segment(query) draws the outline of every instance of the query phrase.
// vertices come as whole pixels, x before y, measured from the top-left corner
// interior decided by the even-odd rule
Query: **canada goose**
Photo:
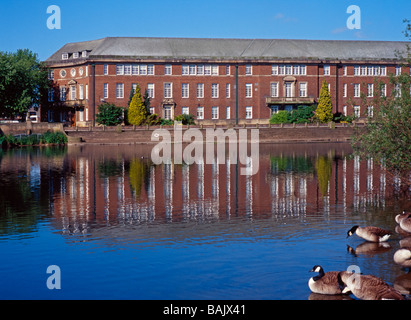
[[[403,218],[400,222],[399,224],[402,230],[403,229],[405,231],[409,233],[411,233],[411,213],[407,218]]]
[[[357,274],[345,271],[343,271],[337,274],[337,280],[342,289],[343,294],[349,291],[357,298],[363,300],[404,300],[404,297],[396,290],[381,279],[377,277],[370,275],[365,275]]]
[[[400,224],[402,220],[406,219],[411,217],[411,212],[409,212],[403,211],[403,212],[395,216],[395,221],[399,224]]]
[[[399,248],[395,253],[393,257],[394,262],[406,268],[411,268],[411,249],[409,248]]]
[[[382,229],[378,227],[374,227],[370,226],[363,227],[357,226],[353,226],[347,233],[347,238],[355,233],[358,236],[368,241],[373,242],[380,242],[387,241],[391,235],[392,234],[390,231]]]
[[[322,267],[316,264],[309,272],[318,272],[318,275],[310,278],[308,284],[310,290],[314,293],[332,295],[342,294],[342,291],[340,287],[337,279],[339,272],[337,271],[333,271],[325,273]]]

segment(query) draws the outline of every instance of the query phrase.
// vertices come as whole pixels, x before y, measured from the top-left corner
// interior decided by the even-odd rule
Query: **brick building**
[[[374,106],[372,100],[377,89],[376,80],[383,82],[382,93],[389,95],[392,89],[389,80],[389,74],[409,73],[411,68],[402,66],[395,53],[406,49],[406,42],[348,41],[234,39],[148,38],[109,37],[97,40],[66,44],[46,60],[54,86],[49,92],[48,104],[42,106],[42,121],[58,121],[81,125],[93,125],[98,106],[104,102],[113,103],[118,106],[127,107],[129,96],[133,86],[140,85],[142,92],[146,90],[151,98],[151,111],[166,119],[185,113],[193,114],[198,122],[267,122],[273,112],[280,110],[290,110],[300,105],[310,105],[317,102],[323,80],[327,81],[331,93],[334,111],[360,117],[372,116]],[[361,95],[366,97],[365,106]]]

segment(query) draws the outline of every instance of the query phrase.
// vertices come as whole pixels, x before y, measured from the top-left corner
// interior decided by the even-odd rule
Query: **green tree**
[[[115,106],[114,104],[104,103],[105,104],[101,104],[98,108],[99,111],[96,118],[96,121],[100,124],[107,126],[114,126],[122,123],[123,119],[123,108]]]
[[[143,102],[146,108],[147,114],[148,116],[150,113],[150,106],[151,104],[149,95],[147,90],[146,88],[145,93],[143,97]]]
[[[285,123],[289,123],[289,112],[284,110],[280,110],[272,115],[269,121],[272,124],[278,124]]]
[[[319,120],[322,123],[326,123],[330,122],[333,118],[332,109],[333,108],[331,100],[331,96],[329,91],[327,82],[324,80],[321,88],[320,95],[317,108],[315,112],[315,118]]]
[[[370,118],[364,129],[357,128],[352,143],[356,154],[363,158],[367,158],[372,157],[373,159],[386,167],[388,173],[401,177],[401,182],[406,190],[411,184],[411,105],[410,90],[411,78],[408,73],[403,72],[400,76],[390,75],[390,80],[391,94],[382,97],[381,90],[382,83],[377,83],[377,88],[373,104],[377,110],[374,110],[374,116]],[[401,62],[403,67],[410,68],[411,64],[411,47],[407,46],[406,52],[398,53],[398,58]],[[409,40],[411,40],[411,25],[407,19],[403,21],[408,24],[404,33]]]
[[[137,83],[137,86],[129,107],[128,114],[128,122],[133,125],[139,125],[143,124],[146,119],[148,114],[146,108],[144,104],[139,85]]]
[[[307,123],[311,122],[314,115],[315,106],[308,106],[300,105],[302,106],[298,106],[298,108],[294,110],[292,110],[289,116],[289,122],[292,123]]]
[[[0,52],[0,114],[4,116],[14,116],[21,115],[24,120],[25,115],[30,107],[35,106],[39,106],[43,96],[47,96],[47,89],[49,88],[48,71],[44,64],[39,61],[37,54],[27,49],[19,49],[16,53]]]

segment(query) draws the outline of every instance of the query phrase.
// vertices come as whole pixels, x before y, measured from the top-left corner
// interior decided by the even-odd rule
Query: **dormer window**
[[[69,56],[68,53],[62,53],[62,60],[67,60]]]
[[[78,52],[74,52],[72,57],[74,58],[72,59],[76,59],[79,58],[79,53]]]
[[[82,57],[87,57],[87,51],[85,50],[83,51],[82,52]]]

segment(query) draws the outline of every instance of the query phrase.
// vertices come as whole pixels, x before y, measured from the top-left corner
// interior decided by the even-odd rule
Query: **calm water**
[[[308,272],[316,263],[322,265],[326,271],[347,269],[349,265],[357,265],[363,273],[376,275],[409,293],[411,276],[394,263],[392,258],[402,236],[396,232],[387,247],[369,246],[357,237],[346,238],[346,232],[354,225],[374,225],[395,230],[394,216],[402,209],[411,209],[409,194],[401,194],[396,181],[371,161],[361,161],[351,156],[351,147],[346,144],[297,144],[293,145],[260,145],[259,172],[251,177],[240,175],[238,164],[153,165],[150,160],[151,146],[88,146],[57,149],[20,149],[0,152],[0,299],[276,299],[309,299],[322,298],[311,294],[306,283],[312,274]],[[49,275],[46,271],[49,265],[57,265],[61,271],[61,290],[51,290],[46,286]]]

